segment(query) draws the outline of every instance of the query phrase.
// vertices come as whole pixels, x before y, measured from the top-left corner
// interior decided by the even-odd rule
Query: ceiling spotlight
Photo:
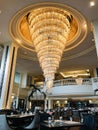
[[[95,6],[95,2],[94,1],[90,1],[90,7]]]

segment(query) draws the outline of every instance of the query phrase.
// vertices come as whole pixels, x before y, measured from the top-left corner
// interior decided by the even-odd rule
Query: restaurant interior
[[[0,130],[47,130],[45,129],[52,130],[98,130],[98,44],[98,14],[97,16],[98,8],[98,0],[88,0],[84,1],[74,0],[38,0],[28,1],[10,0],[6,1],[4,0],[0,2]]]

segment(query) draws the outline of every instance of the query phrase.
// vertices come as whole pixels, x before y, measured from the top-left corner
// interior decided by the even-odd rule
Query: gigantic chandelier
[[[27,14],[27,20],[29,27],[31,37],[33,45],[34,45],[37,56],[39,60],[40,65],[43,71],[45,79],[47,89],[53,86],[53,81],[55,78],[55,73],[56,73],[59,66],[60,60],[61,62],[62,55],[66,46],[67,42],[71,29],[71,23],[73,19],[72,15],[70,15],[70,13],[62,9],[54,7],[42,7],[44,8],[40,8],[33,10]]]
[[[64,52],[68,51],[78,46],[83,43],[83,41],[87,35],[88,29],[88,25],[86,20],[80,12],[73,8],[68,5],[58,3],[46,2],[47,3],[42,2],[37,4],[32,4],[22,9],[15,14],[11,20],[9,30],[10,28],[10,33],[12,38],[14,42],[18,44],[18,46],[22,47],[28,50],[33,53],[32,58],[33,60],[37,60],[35,55],[35,51],[36,51],[39,62],[43,71],[46,83],[47,88],[53,86],[53,81],[55,78],[55,74],[59,66],[59,64],[61,60],[63,52]],[[64,61],[68,56],[69,58],[69,52],[65,55],[67,53],[64,53],[63,58]],[[80,56],[79,54],[78,57]]]

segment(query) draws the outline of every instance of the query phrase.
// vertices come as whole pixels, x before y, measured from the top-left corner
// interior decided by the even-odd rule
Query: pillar
[[[94,35],[95,43],[97,55],[98,57],[98,20],[96,20],[92,22],[93,27],[93,31],[92,29]]]
[[[21,88],[26,88],[27,84],[27,73],[21,73],[21,81],[20,85],[21,83]]]
[[[52,104],[53,106],[52,101],[52,100],[48,98],[46,98],[45,103],[45,110],[48,109],[52,109]]]
[[[4,49],[1,63],[1,67],[0,71],[1,75],[0,79],[1,77],[0,90],[0,109],[10,109],[11,103],[12,90],[14,81],[15,70],[16,64],[17,53],[18,47],[15,43],[10,43],[12,44],[8,44],[4,45]]]
[[[48,109],[52,109],[52,103],[50,98],[48,101]]]
[[[47,110],[48,108],[48,98],[46,98],[45,101],[45,108],[43,109]]]
[[[94,71],[94,77],[98,77],[98,68],[95,68]]]

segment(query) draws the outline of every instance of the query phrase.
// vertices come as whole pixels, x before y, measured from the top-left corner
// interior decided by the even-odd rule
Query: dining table
[[[10,127],[15,128],[21,127],[25,127],[29,125],[32,121],[34,117],[34,116],[33,112],[32,114],[17,114],[7,115],[7,121]]]
[[[67,120],[57,120],[51,121],[51,122],[47,120],[47,121],[42,122],[40,125],[40,130],[69,130],[73,127],[76,127],[74,128],[79,127],[80,128],[84,126],[84,124],[80,122],[73,121]]]

